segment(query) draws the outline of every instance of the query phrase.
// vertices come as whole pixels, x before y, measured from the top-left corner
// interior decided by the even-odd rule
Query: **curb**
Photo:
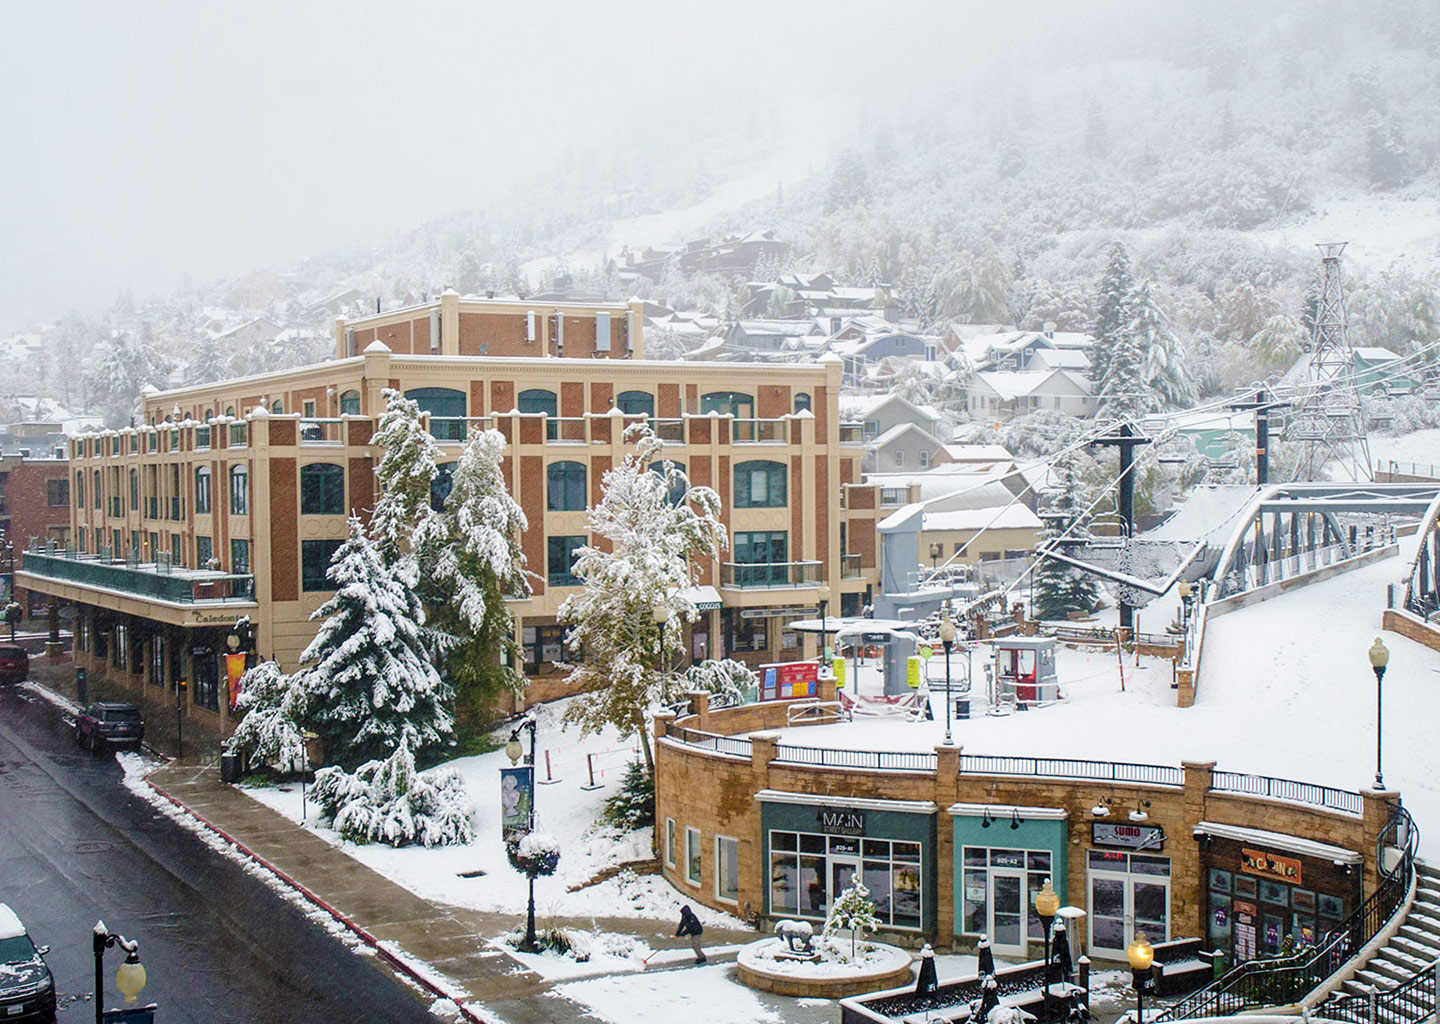
[[[376,937],[298,881],[256,853],[243,843],[203,817],[146,777],[142,780],[154,792],[231,845],[249,859],[273,874],[308,902],[325,912],[374,951],[392,967],[423,989],[438,998],[448,1000],[456,1006],[461,1018],[474,1024],[497,1024],[477,1014],[453,993],[444,990],[435,982],[422,974],[403,959],[383,948]]]

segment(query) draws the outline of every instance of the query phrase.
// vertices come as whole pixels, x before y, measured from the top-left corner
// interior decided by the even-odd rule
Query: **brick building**
[[[258,653],[291,670],[316,629],[308,615],[331,595],[325,569],[346,532],[346,516],[373,508],[376,450],[369,441],[387,387],[417,400],[448,464],[457,458],[468,428],[495,427],[507,438],[507,482],[531,524],[521,543],[534,579],[532,597],[509,604],[532,702],[563,694],[558,607],[578,584],[570,568],[575,549],[587,542],[586,511],[600,498],[603,473],[625,456],[624,427],[647,419],[694,482],[713,487],[722,499],[731,547],[722,561],[703,565],[688,642],[695,657],[729,655],[757,665],[813,655],[813,644],[785,626],[814,613],[822,581],[831,587],[832,610],[857,614],[878,577],[875,490],[860,483],[860,438],[843,439],[838,417],[839,361],[791,367],[644,362],[639,304],[531,307],[521,303],[462,299],[449,292],[434,303],[336,325],[336,359],[299,369],[163,392],[146,389],[144,426],[72,440],[74,551],[31,555],[22,576],[27,586],[77,605],[76,661],[140,687],[189,680],[192,711],[229,728],[219,657],[237,616],[251,619]],[[443,500],[449,473],[444,464],[433,500]]]
[[[0,572],[4,572],[8,590],[12,568],[8,557],[13,553],[15,570],[23,568],[23,549],[34,544],[50,544],[63,549],[70,539],[70,521],[69,466],[63,446],[48,458],[18,455],[0,456],[0,531],[7,545],[13,543],[13,550],[0,551]],[[14,589],[14,597],[33,617],[45,603],[43,598],[21,586]]]

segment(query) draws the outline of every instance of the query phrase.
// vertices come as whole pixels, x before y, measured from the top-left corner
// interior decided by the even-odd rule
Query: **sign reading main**
[[[821,830],[824,834],[846,836],[860,836],[864,834],[865,815],[861,812],[838,809],[822,809],[819,813]]]
[[[1134,850],[1161,850],[1165,837],[1162,827],[1154,826],[1094,821],[1092,825],[1092,844],[1097,846],[1116,847]]]

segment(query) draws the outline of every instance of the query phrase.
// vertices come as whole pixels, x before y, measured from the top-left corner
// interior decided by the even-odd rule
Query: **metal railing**
[[[795,562],[761,563],[746,563],[724,562],[721,567],[721,586],[738,589],[791,588],[820,585],[822,563],[818,561],[800,561]]]
[[[732,441],[737,444],[764,443],[786,443],[789,439],[788,434],[790,421],[785,419],[735,418],[733,425]]]
[[[73,550],[57,551],[34,549],[25,552],[21,571],[57,580],[179,603],[222,602],[231,601],[254,602],[254,576],[172,569],[165,558],[158,564],[136,563],[118,563],[93,555],[78,555]]]
[[[1270,798],[1323,807],[1359,816],[1363,813],[1363,796],[1356,792],[1285,779],[1215,770],[1212,774],[1212,789],[1216,791]]]
[[[1287,1005],[1300,1000],[1352,960],[1403,906],[1413,875],[1419,832],[1409,814],[1397,803],[1377,842],[1377,860],[1382,872],[1380,884],[1355,912],[1319,945],[1288,956],[1248,961],[1235,967],[1215,982],[1151,1018],[1157,1022],[1233,1014],[1249,1008]],[[1378,853],[1388,848],[1400,849],[1400,856],[1390,872],[1383,872],[1385,858]]]
[[[301,445],[340,445],[344,443],[343,422],[340,418],[306,418],[299,422],[299,441]]]
[[[752,745],[749,739],[729,737],[673,725],[666,728],[666,736],[677,740],[687,745],[716,752],[749,758],[752,754]]]
[[[864,445],[863,430],[863,423],[840,423],[839,428],[839,444]]]
[[[932,752],[901,752],[836,749],[788,745],[777,745],[777,761],[816,766],[933,772],[937,771],[937,756]]]
[[[1028,776],[1179,786],[1184,785],[1184,772],[1180,767],[1148,764],[1069,759],[961,754],[961,773],[1009,776]]]
[[[1435,1018],[1437,1005],[1440,1001],[1440,960],[1420,969],[1408,980],[1382,990],[1372,986],[1367,995],[1347,995],[1327,1001],[1320,1009],[1326,1019],[1351,1021],[1357,1024],[1414,1024]]]

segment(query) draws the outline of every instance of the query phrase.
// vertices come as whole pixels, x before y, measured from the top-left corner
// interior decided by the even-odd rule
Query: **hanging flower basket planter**
[[[558,866],[560,851],[558,840],[546,833],[532,831],[518,841],[507,844],[507,855],[512,866],[532,879],[554,874]]]

